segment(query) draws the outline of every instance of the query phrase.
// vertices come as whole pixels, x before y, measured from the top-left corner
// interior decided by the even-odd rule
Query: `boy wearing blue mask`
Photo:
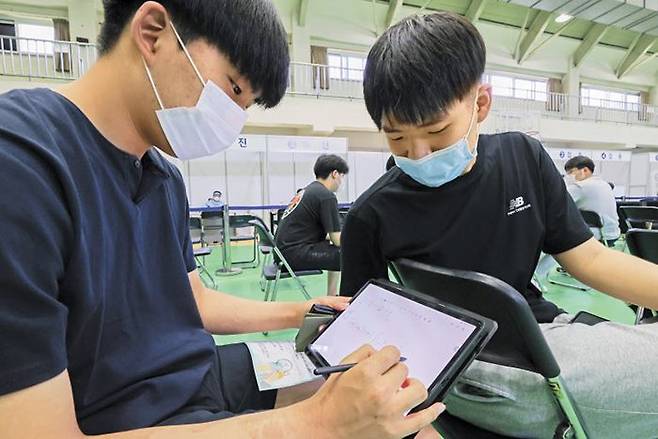
[[[4,438],[80,438],[110,434],[114,438],[262,438],[279,437],[392,438],[405,436],[428,426],[442,409],[440,403],[407,418],[403,414],[426,398],[428,392],[419,381],[408,378],[397,349],[363,347],[345,360],[360,363],[348,372],[331,378],[312,396],[317,387],[259,392],[246,345],[216,346],[211,334],[243,333],[298,327],[314,302],[345,310],[346,298],[326,297],[306,302],[268,303],[243,299],[204,288],[197,271],[190,237],[186,192],[180,172],[157,151],[188,160],[211,155],[230,147],[243,127],[248,106],[274,107],[283,97],[287,86],[289,63],[286,32],[269,0],[104,0],[105,19],[100,37],[100,59],[83,78],[58,90],[15,90],[0,97],[0,229],[4,235],[0,243],[0,435]],[[437,434],[427,429],[425,438]]]
[[[464,18],[448,12],[408,17],[387,30],[375,43],[368,56],[364,77],[364,95],[367,109],[377,127],[384,132],[396,165],[357,200],[348,213],[343,232],[341,295],[351,296],[370,278],[388,278],[387,263],[402,257],[433,265],[485,273],[507,282],[526,298],[543,329],[594,437],[653,437],[658,429],[658,408],[652,393],[657,383],[652,362],[658,354],[658,325],[646,325],[641,329],[610,323],[600,324],[574,334],[576,325],[565,324],[564,311],[545,300],[530,282],[541,251],[552,255],[575,277],[601,291],[631,303],[638,303],[658,309],[658,266],[604,247],[592,237],[554,164],[539,142],[521,133],[479,135],[479,125],[486,119],[492,104],[491,86],[481,83],[486,61],[485,45],[476,28]],[[560,421],[555,405],[539,375],[476,363],[466,374],[468,384],[482,386],[473,395],[451,395],[447,401],[448,411],[487,429],[516,437],[552,437]],[[651,393],[640,396],[627,390],[646,384]],[[628,378],[609,386],[609,376]],[[652,354],[628,363],[645,349]],[[575,374],[580,379],[568,381]]]

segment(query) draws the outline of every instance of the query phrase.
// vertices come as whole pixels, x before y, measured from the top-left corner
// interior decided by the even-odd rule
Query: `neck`
[[[96,64],[80,79],[56,90],[80,109],[102,135],[118,149],[141,158],[151,146],[143,129],[140,129],[140,121],[138,115],[140,111],[139,98],[144,102],[151,102],[151,99],[141,96],[139,90],[130,88],[131,71],[117,72],[117,66],[127,66],[128,62],[118,63],[112,61],[112,54],[100,58]]]
[[[331,192],[335,192],[332,185],[330,181],[330,179],[321,179],[319,178],[316,180],[320,183]]]

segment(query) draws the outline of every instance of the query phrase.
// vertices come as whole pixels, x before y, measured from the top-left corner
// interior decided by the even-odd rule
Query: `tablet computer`
[[[432,297],[386,281],[374,280],[367,283],[353,298],[348,308],[337,316],[306,348],[306,353],[314,364],[319,367],[338,365],[342,359],[365,344],[371,344],[376,350],[388,345],[396,346],[406,360],[410,377],[420,380],[428,389],[428,399],[411,411],[422,410],[444,397],[456,380],[492,337],[498,325],[491,320],[452,305],[440,301]]]

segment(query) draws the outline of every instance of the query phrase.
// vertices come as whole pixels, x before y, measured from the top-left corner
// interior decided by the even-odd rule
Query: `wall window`
[[[329,75],[331,80],[340,80],[363,81],[363,71],[365,67],[366,58],[365,55],[361,55],[337,52],[329,52],[328,56],[329,66]]]
[[[0,36],[16,37],[16,28],[13,22],[0,21]],[[9,51],[16,51],[17,47],[15,39],[11,38],[0,38],[0,50]]]
[[[640,92],[617,91],[587,86],[581,86],[581,104],[584,106],[589,106],[603,108],[614,109],[626,111],[639,111],[640,101]]]
[[[54,46],[52,41],[54,40],[54,27],[53,25],[25,23],[18,23],[16,27],[20,51],[26,53],[44,55],[44,54],[53,55],[54,51]]]
[[[495,73],[486,73],[483,77],[483,81],[492,85],[492,89],[493,95],[546,102],[547,98],[547,80],[542,78],[517,77],[510,75]]]

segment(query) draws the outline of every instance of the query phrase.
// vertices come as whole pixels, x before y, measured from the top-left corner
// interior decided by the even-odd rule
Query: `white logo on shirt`
[[[524,197],[519,197],[512,199],[509,203],[509,207],[507,215],[510,216],[528,209],[531,208],[531,204],[526,204]]]

